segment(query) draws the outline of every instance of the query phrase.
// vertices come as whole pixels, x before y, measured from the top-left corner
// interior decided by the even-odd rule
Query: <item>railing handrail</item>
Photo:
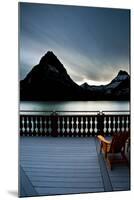
[[[126,115],[125,114],[129,115],[130,113],[130,111],[124,110],[119,110],[121,111],[117,110],[116,111],[114,110],[115,111],[109,110],[102,110],[98,111],[100,110],[93,111],[95,110],[91,111],[69,111],[53,110],[48,111],[44,110],[20,110],[20,115],[25,115],[36,114],[38,115],[43,114],[47,115],[46,114],[52,115],[53,114],[61,115],[62,114],[69,115],[70,112],[71,116],[73,114],[82,115],[91,114],[89,115],[93,114],[97,115],[100,114],[107,115],[107,114],[111,115],[112,114],[117,115],[122,114]]]
[[[74,111],[76,110],[72,111],[73,110],[69,111],[55,110],[48,110],[50,111],[44,110],[20,110],[20,112],[131,112],[128,110],[96,110],[90,111],[92,110],[88,111],[83,111],[85,110],[81,111],[80,110],[78,111]]]

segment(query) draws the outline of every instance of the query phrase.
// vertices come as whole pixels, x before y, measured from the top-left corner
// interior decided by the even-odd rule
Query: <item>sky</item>
[[[118,74],[119,70],[126,70],[129,74],[130,66],[129,60],[130,54],[130,46],[129,42],[130,30],[130,11],[126,9],[117,9],[103,8],[87,7],[71,6],[25,3],[19,3],[19,42],[20,48],[19,52],[20,56],[20,79],[24,79],[27,74],[34,66],[38,64],[42,56],[46,54],[48,50],[53,52],[63,64],[71,78],[79,85],[86,82],[90,85],[100,85],[108,83]]]

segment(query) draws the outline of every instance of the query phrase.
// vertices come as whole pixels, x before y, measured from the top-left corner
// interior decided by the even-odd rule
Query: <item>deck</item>
[[[97,192],[130,190],[130,179],[129,170],[128,166],[124,165],[115,165],[111,172],[105,162],[102,155],[99,152],[99,145],[96,137],[33,137],[29,137],[21,136],[20,139],[20,197],[42,195],[70,194],[77,193],[84,193]]]

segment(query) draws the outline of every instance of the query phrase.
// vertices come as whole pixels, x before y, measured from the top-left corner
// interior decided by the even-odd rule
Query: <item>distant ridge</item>
[[[20,81],[20,100],[27,100],[34,101],[32,100],[41,101],[50,100],[48,101],[59,100],[63,101],[66,100],[121,100],[129,100],[130,98],[130,78],[129,74],[125,71],[120,70],[117,75],[109,84],[100,86],[90,86],[86,83],[85,83],[80,86],[75,83],[68,74],[64,66],[54,54],[52,51],[48,51],[41,59],[38,65],[34,66],[24,79]]]

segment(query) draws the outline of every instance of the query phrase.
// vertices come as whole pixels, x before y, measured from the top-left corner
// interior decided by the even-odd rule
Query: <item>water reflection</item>
[[[24,101],[26,102],[20,102],[20,111],[27,111],[25,110],[32,111],[129,111],[130,109],[129,102],[127,101],[62,101],[54,102],[56,101],[40,102],[30,102]]]

